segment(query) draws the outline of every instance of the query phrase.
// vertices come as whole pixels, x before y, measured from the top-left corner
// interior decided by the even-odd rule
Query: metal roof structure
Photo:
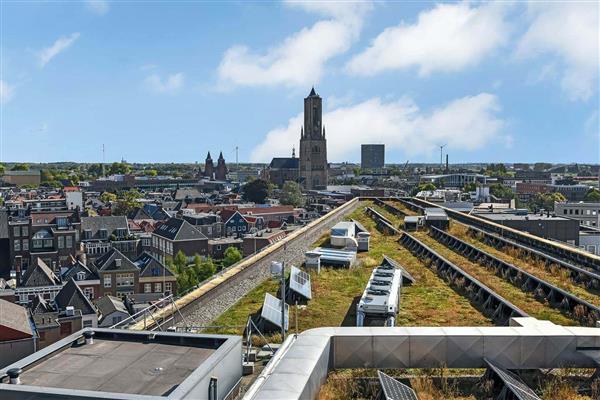
[[[322,264],[324,264],[350,266],[355,262],[356,258],[356,252],[338,249],[318,247],[311,251],[312,252],[319,253],[321,258],[320,259]]]
[[[330,327],[307,330],[298,335],[290,335],[245,395],[243,400],[270,399],[284,400],[317,398],[320,388],[330,370],[348,368],[395,368],[436,368],[443,364],[449,368],[485,368],[487,359],[508,369],[569,368],[597,368],[596,361],[583,351],[581,346],[600,346],[600,328],[561,326],[532,318],[512,318],[509,327]]]
[[[505,398],[506,393],[507,391],[511,393],[519,400],[541,400],[534,391],[525,384],[519,377],[490,360],[484,359],[489,369],[504,383],[504,387],[499,398]]]
[[[274,325],[281,328],[281,313],[282,301],[269,293],[265,293],[265,297],[263,305],[261,312],[261,317],[269,322]],[[285,329],[288,330],[289,326],[289,305],[285,303]]]
[[[408,386],[400,382],[386,374],[378,370],[378,376],[385,400],[419,400],[414,390]]]
[[[302,296],[307,299],[311,299],[312,297],[311,284],[310,275],[307,273],[294,266],[291,267],[290,275],[289,288]]]

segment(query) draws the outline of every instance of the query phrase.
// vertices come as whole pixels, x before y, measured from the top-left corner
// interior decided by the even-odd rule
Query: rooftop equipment
[[[269,293],[266,293],[263,305],[260,314],[259,324],[261,331],[266,332],[279,331],[281,328],[281,313],[282,301]],[[289,305],[285,303],[285,329],[288,330],[289,326]]]
[[[382,388],[382,395],[380,398],[384,400],[419,400],[414,390],[408,386],[400,382],[386,374],[378,370],[378,375],[380,384]]]
[[[307,273],[292,265],[291,268],[288,287],[289,289],[286,294],[286,298],[289,303],[305,303],[312,298],[310,275]]]

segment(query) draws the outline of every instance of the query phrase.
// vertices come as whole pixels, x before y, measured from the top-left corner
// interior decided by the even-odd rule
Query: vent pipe
[[[23,372],[21,368],[12,368],[7,371],[7,375],[9,376],[9,383],[17,385],[21,384],[20,377],[21,373]]]
[[[85,343],[86,345],[90,345],[94,343],[93,338],[95,334],[95,332],[90,330],[91,331],[85,331],[83,334],[83,335],[85,339]]]

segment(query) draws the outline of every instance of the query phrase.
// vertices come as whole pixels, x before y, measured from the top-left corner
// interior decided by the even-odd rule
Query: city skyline
[[[201,162],[209,149],[222,150],[226,160],[235,161],[235,146],[239,147],[239,161],[267,163],[272,157],[289,157],[298,140],[302,119],[302,100],[313,86],[323,98],[323,123],[327,130],[329,162],[359,162],[361,143],[385,143],[387,163],[439,162],[439,145],[446,143],[451,162],[598,162],[598,4],[591,2],[539,4],[503,3],[324,3],[290,2],[214,4],[198,3],[120,3],[97,1],[72,3],[2,2],[1,79],[2,161],[57,161],[102,162],[102,144],[106,145],[106,163],[124,158],[131,162]]]

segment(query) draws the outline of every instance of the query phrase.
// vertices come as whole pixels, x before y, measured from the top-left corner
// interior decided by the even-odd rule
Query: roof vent
[[[20,376],[23,372],[21,368],[12,368],[7,371],[7,375],[8,375],[10,380],[9,381],[10,384],[15,384],[17,385],[21,383],[20,380]]]
[[[95,332],[93,331],[85,331],[83,334],[83,335],[85,339],[85,343],[86,345],[90,345],[94,343],[93,338],[95,334]]]

